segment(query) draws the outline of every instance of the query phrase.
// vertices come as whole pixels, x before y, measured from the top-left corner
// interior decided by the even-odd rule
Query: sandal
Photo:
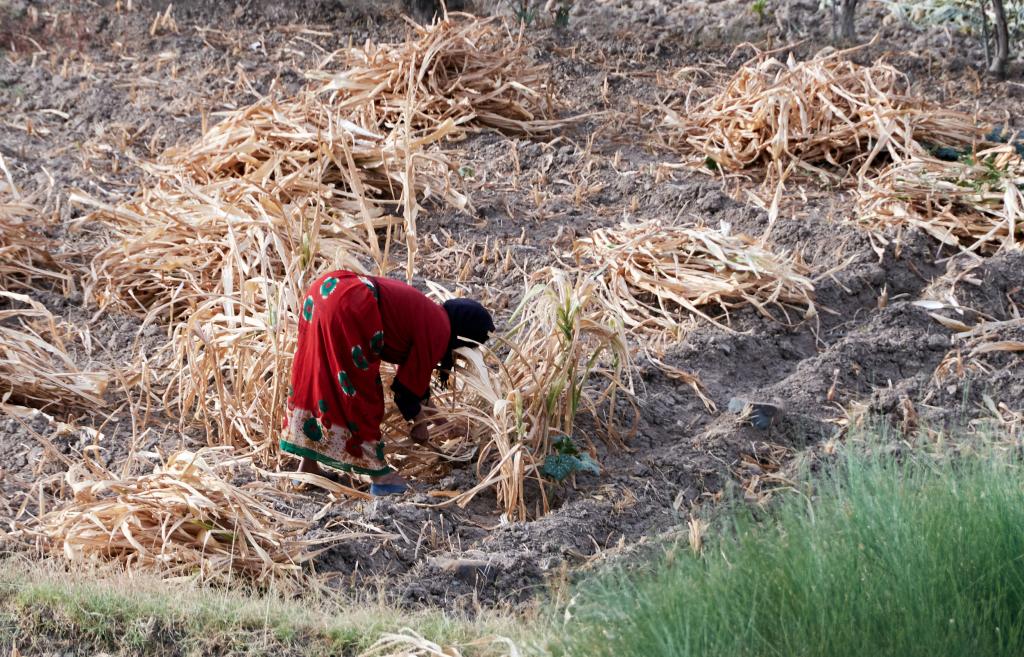
[[[380,497],[392,495],[400,495],[406,493],[409,489],[409,485],[402,483],[401,484],[371,483],[370,492],[374,497]]]

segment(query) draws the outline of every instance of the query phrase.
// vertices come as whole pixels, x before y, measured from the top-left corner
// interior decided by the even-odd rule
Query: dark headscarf
[[[447,383],[448,377],[454,365],[454,350],[461,347],[474,347],[487,341],[490,333],[496,329],[491,315],[481,304],[474,300],[466,299],[452,299],[444,302],[443,306],[449,318],[451,329],[451,335],[448,347],[441,361],[440,376],[442,383]]]

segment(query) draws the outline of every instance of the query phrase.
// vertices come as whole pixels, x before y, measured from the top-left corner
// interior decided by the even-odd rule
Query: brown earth
[[[407,500],[335,504],[313,535],[348,527],[370,535],[335,545],[317,559],[317,572],[346,592],[378,583],[403,603],[458,608],[523,602],[573,569],[680,529],[693,514],[734,485],[755,502],[768,494],[774,472],[872,414],[891,419],[896,427],[950,433],[992,418],[985,398],[1020,412],[1024,381],[1019,355],[996,353],[960,374],[939,377],[935,371],[957,348],[951,332],[914,301],[955,297],[971,318],[1014,319],[1024,301],[1024,254],[1017,252],[974,261],[942,248],[928,236],[911,230],[878,254],[841,194],[823,194],[783,213],[772,232],[772,247],[800,252],[815,273],[819,318],[791,325],[745,310],[732,312],[732,331],[697,321],[664,360],[699,376],[719,411],[710,414],[689,387],[640,362],[639,423],[627,451],[599,452],[603,473],[554,490],[554,512],[533,522],[501,524],[486,494],[465,509],[435,508],[425,490]],[[75,223],[84,212],[67,201],[74,188],[111,202],[132,196],[141,178],[133,160],[151,158],[169,145],[198,136],[202,113],[244,106],[272,88],[293,92],[324,53],[353,41],[399,39],[407,32],[396,7],[328,0],[174,3],[178,32],[149,33],[162,2],[136,2],[132,12],[59,0],[35,3],[0,1],[0,151],[23,192],[33,194],[49,234],[84,263],[108,237],[94,226]],[[685,98],[686,88],[671,77],[685,67],[702,67],[697,94],[709,93],[711,78],[736,68],[745,56],[732,53],[744,41],[771,47],[801,41],[794,52],[807,56],[828,45],[828,20],[813,1],[784,3],[761,19],[742,1],[677,3],[638,0],[579,3],[568,31],[537,24],[528,30],[538,60],[549,62],[567,114],[591,114],[573,130],[542,141],[482,132],[451,147],[470,172],[471,213],[431,206],[421,219],[420,233],[450,234],[465,245],[479,245],[486,238],[511,246],[524,271],[552,261],[578,236],[622,220],[679,219],[761,235],[769,225],[765,212],[738,200],[735,188],[703,174],[658,168],[679,158],[659,145],[657,107]],[[869,3],[859,24],[862,37],[880,31],[876,44],[855,54],[862,62],[885,57],[902,69],[919,92],[946,104],[995,114],[1010,128],[1024,128],[1021,78],[996,84],[977,75],[980,47],[962,36],[900,24]],[[161,344],[162,330],[127,316],[94,315],[77,290],[57,290],[38,296],[53,312],[90,331],[93,347],[74,351],[81,367],[121,365]],[[35,434],[18,419],[0,419],[0,480],[9,517],[27,502],[26,514],[37,512],[40,480],[47,500],[60,495],[60,461],[46,457]],[[109,408],[72,419],[46,408],[56,418],[103,431],[103,458],[116,463],[133,451],[198,446],[203,437],[182,435],[174,422],[138,427],[123,406],[124,392],[113,390]],[[499,316],[515,305],[521,276],[475,267],[463,285],[469,294],[500,289]],[[783,413],[768,431],[757,431],[726,410],[732,397],[777,404]],[[53,438],[59,450],[73,456],[86,442],[73,431]],[[469,469],[456,469],[438,488],[466,488],[474,479]],[[313,492],[298,513],[314,514],[328,499]],[[46,436],[54,427],[40,417],[26,424]],[[434,279],[428,257],[420,274]],[[578,431],[594,430],[584,417]],[[25,549],[12,539],[6,549]]]

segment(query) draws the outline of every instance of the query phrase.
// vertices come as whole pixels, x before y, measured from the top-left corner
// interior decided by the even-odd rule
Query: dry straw
[[[64,506],[41,517],[33,530],[49,550],[75,562],[97,559],[118,561],[129,567],[160,567],[168,575],[198,574],[202,576],[222,578],[237,572],[259,577],[297,573],[301,564],[316,555],[301,537],[307,522],[294,519],[277,510],[284,498],[268,486],[254,483],[239,487],[231,482],[235,472],[250,462],[234,455],[230,448],[209,448],[194,452],[178,452],[150,474],[134,477],[117,477],[90,460],[69,470],[66,478],[75,498]]]
[[[671,110],[667,113],[668,143],[699,158],[700,165],[730,173],[752,170],[761,174],[771,196],[769,212],[772,221],[777,216],[786,181],[795,175],[859,189],[859,203],[871,227],[918,225],[948,244],[966,242],[969,248],[986,248],[999,243],[1000,219],[1020,212],[1010,195],[997,203],[986,197],[980,222],[975,214],[965,221],[946,211],[952,203],[937,202],[932,184],[945,177],[938,171],[943,165],[928,154],[943,147],[969,151],[983,140],[984,131],[974,116],[943,108],[911,93],[904,75],[884,62],[863,66],[845,59],[853,50],[824,54],[800,63],[791,54],[785,63],[763,53],[740,67],[720,92],[682,113]],[[951,165],[953,178],[974,175]]]
[[[1024,352],[1024,318],[982,321],[970,328],[957,320],[952,320],[936,313],[931,313],[933,317],[945,326],[958,331],[954,336],[955,348],[948,352],[934,372],[933,381],[938,385],[944,385],[949,378],[961,379],[969,373],[991,376],[998,369],[1012,367],[1016,364],[1015,355]],[[999,359],[1000,354],[1010,354],[1010,357]]]
[[[788,316],[788,309],[796,309],[804,319],[814,317],[813,286],[808,269],[797,257],[771,252],[745,235],[707,228],[666,225],[654,222],[625,223],[614,228],[598,229],[587,238],[576,240],[573,255],[602,273],[617,313],[632,331],[663,339],[679,339],[688,316],[696,316],[724,327],[730,309],[748,304],[770,318],[773,306]]]
[[[10,402],[34,406],[59,405],[64,408],[77,409],[101,406],[108,379],[107,374],[81,371],[68,352],[67,341],[75,339],[71,329],[52,315],[47,309],[24,293],[36,290],[39,285],[57,282],[68,288],[73,284],[64,259],[54,256],[54,244],[42,234],[35,220],[37,214],[32,203],[20,195],[1,155],[0,169],[7,178],[0,180],[0,403]]]
[[[277,433],[274,429],[281,426],[295,340],[295,319],[287,310],[291,304],[284,299],[292,293],[271,284],[272,305],[213,297],[198,308],[188,319],[175,327],[166,355],[174,367],[164,394],[165,407],[180,409],[184,423],[196,423],[206,429],[209,445],[228,443],[252,447],[261,462],[268,462],[276,453]]]
[[[858,218],[885,242],[882,228],[898,233],[905,225],[920,228],[947,245],[984,254],[1017,246],[1022,235],[1024,164],[1012,146],[1004,145],[975,152],[988,138],[975,116],[945,109],[910,93],[904,75],[884,62],[865,67],[847,60],[849,49],[798,62],[791,55],[785,63],[763,54],[744,64],[726,84],[724,90],[682,113],[669,110],[666,121],[669,143],[684,151],[699,155],[702,165],[732,173],[748,170],[763,172],[765,185],[774,185],[770,211],[773,219],[779,209],[784,183],[795,174],[856,188]],[[961,154],[959,161],[950,162],[931,156],[942,151]]]
[[[36,220],[37,210],[31,199],[21,196],[1,154],[0,156],[0,171],[5,177],[0,179],[0,289],[13,290],[31,290],[38,280],[59,281],[66,288],[72,287],[72,279],[68,272],[68,264],[65,258],[55,255],[56,245],[42,233]]]
[[[791,55],[785,63],[763,54],[744,64],[725,85],[724,90],[681,115],[670,111],[667,120],[669,143],[711,159],[717,167],[733,172],[751,168],[764,169],[767,181],[780,182],[796,171],[832,179],[864,176],[872,167],[903,159],[921,151],[920,143],[947,145],[972,144],[983,135],[972,116],[938,107],[908,93],[905,77],[891,65],[879,63],[863,67],[844,58],[852,52],[848,50],[824,55],[799,63]]]
[[[966,156],[954,163],[923,156],[917,156],[889,165],[872,178],[863,181],[858,201],[858,214],[862,221],[877,227],[915,226],[925,231],[943,243],[966,251],[987,254],[1018,247],[1024,236],[1024,161],[1011,145],[1003,145]]]
[[[452,13],[430,26],[413,25],[414,37],[398,44],[373,44],[341,53],[346,68],[339,72],[315,71],[309,76],[323,83],[318,91],[328,97],[332,108],[362,125],[385,126],[405,121],[417,128],[431,128],[449,119],[459,126],[483,126],[514,133],[533,134],[548,132],[564,125],[564,121],[552,119],[555,104],[550,94],[548,66],[531,63],[521,32],[515,36],[497,19],[482,20],[469,15]]]
[[[428,639],[410,628],[404,628],[396,633],[386,633],[364,652],[360,653],[359,657],[462,657],[469,654],[493,657],[520,657],[522,653],[516,644],[509,638],[498,636],[485,637],[462,645],[440,645]]]
[[[70,327],[59,321],[42,305],[23,294],[0,290],[0,403],[9,401],[35,407],[57,405],[65,409],[95,408],[104,405],[103,397],[110,378],[108,373],[82,371],[68,353],[67,342],[75,338]]]
[[[65,265],[54,256],[54,245],[34,226],[32,220],[34,209],[29,202],[12,200],[5,202],[0,200],[0,289],[16,290],[31,290],[38,281],[47,280],[58,281],[66,285],[71,285],[71,278],[65,271]]]
[[[90,219],[100,219],[117,231],[121,238],[94,258],[90,291],[100,304],[115,304],[140,315],[155,311],[162,316],[182,314],[212,295],[234,296],[252,279],[279,280],[298,261],[318,265],[339,257],[352,263],[358,257],[384,260],[376,232],[402,223],[376,201],[363,199],[379,172],[357,166],[340,174],[329,159],[308,164],[297,172],[281,164],[280,176],[270,179],[242,169],[237,176],[222,176],[224,162],[205,153],[206,138],[194,146],[193,168],[206,158],[207,169],[184,172],[166,167],[152,170],[160,182],[143,190],[137,198],[119,206],[108,206],[79,195],[72,199],[99,209]],[[375,149],[372,157],[386,157],[378,169],[397,168],[408,155],[403,149]],[[260,147],[279,158],[289,154],[288,143],[260,143]],[[336,185],[331,176],[346,177],[348,185]],[[400,190],[403,177],[396,177],[388,184]]]

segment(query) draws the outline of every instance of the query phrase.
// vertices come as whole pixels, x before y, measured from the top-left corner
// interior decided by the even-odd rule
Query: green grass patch
[[[896,457],[847,453],[803,490],[786,493],[767,513],[738,507],[716,524],[701,556],[694,556],[686,546],[670,551],[655,565],[619,569],[582,586],[551,653],[579,657],[712,657],[855,657],[1015,656],[1024,654],[1024,474],[1019,451],[993,448],[954,460],[935,453]]]
[[[310,592],[299,597],[269,592],[260,592],[202,586],[192,582],[168,582],[137,573],[130,576],[110,569],[69,568],[57,563],[31,563],[20,558],[0,562],[0,654],[10,654],[13,646],[22,654],[64,653],[91,654],[102,652],[125,655],[297,655],[302,656],[359,655],[385,634],[409,628],[442,646],[466,645],[495,635],[519,639],[517,619],[495,613],[482,615],[470,621],[437,611],[403,611],[380,602],[348,600]],[[480,650],[463,649],[463,655],[484,654],[485,643],[480,643]]]

